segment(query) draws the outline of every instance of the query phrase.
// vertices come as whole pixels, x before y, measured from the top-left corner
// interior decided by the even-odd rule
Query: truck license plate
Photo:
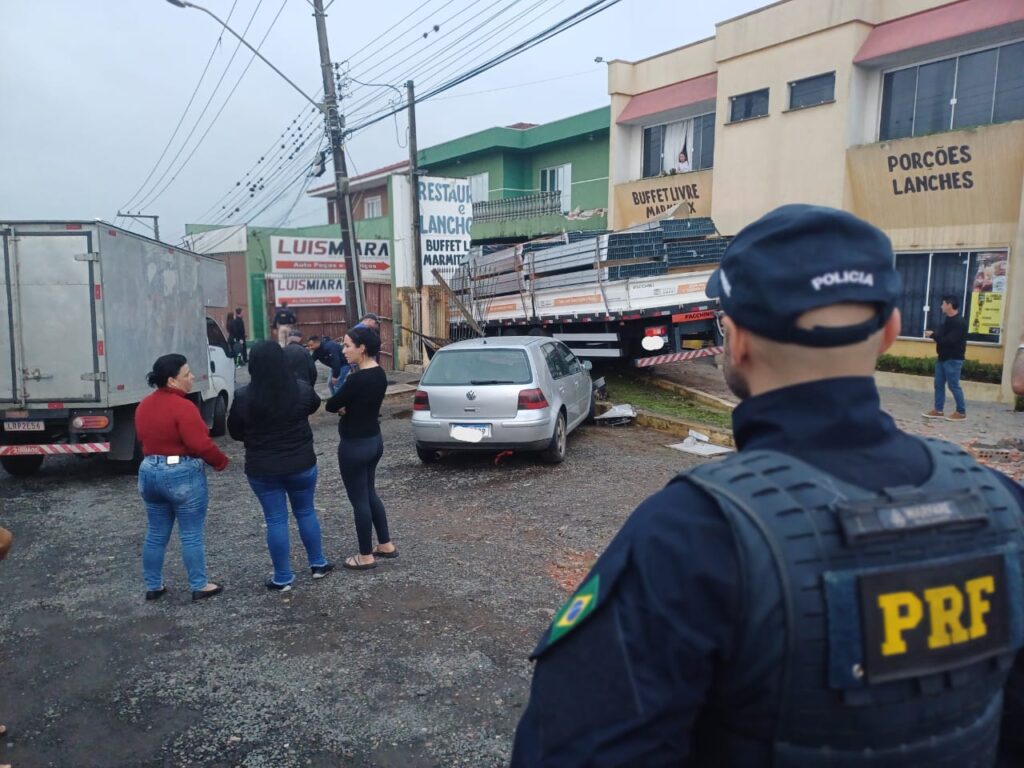
[[[9,432],[36,431],[44,431],[44,421],[4,421],[4,431]]]

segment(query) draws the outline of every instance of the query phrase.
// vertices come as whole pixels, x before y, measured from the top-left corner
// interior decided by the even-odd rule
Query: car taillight
[[[110,421],[107,416],[77,416],[72,421],[72,427],[77,430],[89,430],[104,429],[109,426]]]
[[[518,410],[536,410],[549,407],[549,404],[540,388],[525,390],[520,391],[518,401]]]
[[[430,406],[428,393],[422,390],[417,390],[414,396],[413,411],[430,411]]]

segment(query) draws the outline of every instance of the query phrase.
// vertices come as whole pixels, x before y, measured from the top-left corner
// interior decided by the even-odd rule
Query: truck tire
[[[567,440],[566,417],[564,412],[559,412],[551,440],[548,446],[540,454],[543,461],[553,464],[557,464],[563,462],[566,456]]]
[[[27,477],[33,475],[41,466],[45,457],[42,455],[26,455],[24,456],[6,456],[0,457],[0,463],[6,472],[15,477]]]
[[[214,404],[212,424],[210,431],[210,436],[215,437],[224,436],[227,432],[227,407],[226,398],[222,396],[218,396]]]

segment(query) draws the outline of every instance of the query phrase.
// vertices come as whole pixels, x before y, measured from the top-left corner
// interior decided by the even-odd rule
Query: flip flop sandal
[[[372,569],[377,567],[377,563],[376,560],[367,564],[360,564],[354,556],[347,558],[343,561],[343,567],[347,569],[359,571]]]
[[[393,559],[399,557],[399,553],[397,549],[389,552],[380,550],[375,547],[372,554],[377,557],[388,559]]]

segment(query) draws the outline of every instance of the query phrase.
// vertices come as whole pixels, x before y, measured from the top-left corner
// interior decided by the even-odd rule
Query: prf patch
[[[560,610],[556,615],[551,627],[547,645],[549,646],[576,627],[580,625],[587,616],[594,611],[597,606],[599,598],[600,574],[596,574],[586,582]]]
[[[865,644],[865,672],[869,683],[882,682],[927,674],[962,666],[1011,649],[1010,605],[1004,557],[995,555],[912,569],[907,569],[860,575],[858,580]]]

